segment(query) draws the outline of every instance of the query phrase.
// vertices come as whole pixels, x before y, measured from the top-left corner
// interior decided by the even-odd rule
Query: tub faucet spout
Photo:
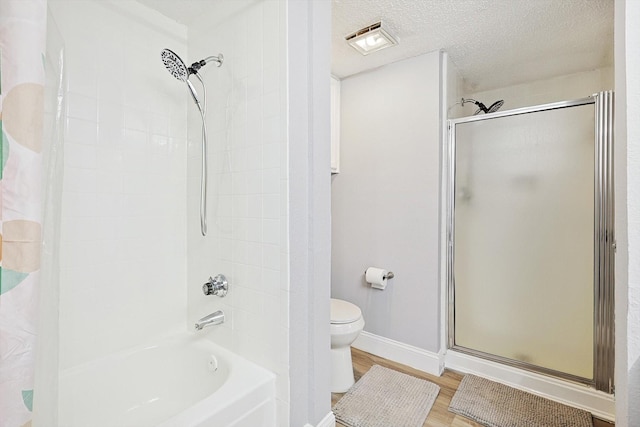
[[[213,325],[218,325],[224,323],[225,317],[224,313],[219,310],[198,320],[195,324],[195,330],[201,330],[206,327]]]

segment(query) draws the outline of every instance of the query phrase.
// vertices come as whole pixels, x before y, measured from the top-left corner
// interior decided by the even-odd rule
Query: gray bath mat
[[[574,408],[504,385],[472,375],[465,375],[456,392],[449,406],[450,411],[469,418],[485,426],[492,427],[593,427],[592,415],[585,411]]]
[[[338,421],[348,427],[422,427],[425,420],[435,401],[440,389],[436,384],[377,365],[374,365],[333,407],[333,411]]]

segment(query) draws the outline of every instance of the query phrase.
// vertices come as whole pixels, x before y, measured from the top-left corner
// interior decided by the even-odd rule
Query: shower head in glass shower
[[[473,103],[478,106],[478,110],[473,115],[477,115],[482,112],[486,114],[491,113],[498,111],[503,104],[504,104],[504,100],[499,100],[495,102],[488,107],[486,107],[483,103],[473,99],[467,98],[469,99],[461,98],[461,105],[464,106],[464,104],[469,102]]]

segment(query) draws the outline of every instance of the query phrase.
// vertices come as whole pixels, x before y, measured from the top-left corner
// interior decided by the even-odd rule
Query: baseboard
[[[410,366],[430,374],[440,376],[444,368],[444,360],[438,354],[416,347],[363,331],[351,346],[364,351],[390,360],[399,363]]]
[[[615,400],[613,396],[593,389],[582,384],[574,383],[504,365],[451,350],[446,352],[445,363],[445,368],[465,373],[474,374],[525,391],[571,406],[591,412],[595,417],[609,421],[615,421]]]
[[[329,412],[317,425],[316,427],[335,427],[336,425],[335,417],[333,413],[334,412]],[[303,427],[315,427],[310,424],[305,424],[305,426]]]

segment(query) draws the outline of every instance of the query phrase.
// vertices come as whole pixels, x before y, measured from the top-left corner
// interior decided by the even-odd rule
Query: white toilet
[[[355,340],[363,329],[365,324],[360,308],[353,304],[343,300],[335,299],[331,299],[331,323],[330,327],[331,339],[331,391],[338,393],[346,392],[355,382],[352,363],[350,346]]]

